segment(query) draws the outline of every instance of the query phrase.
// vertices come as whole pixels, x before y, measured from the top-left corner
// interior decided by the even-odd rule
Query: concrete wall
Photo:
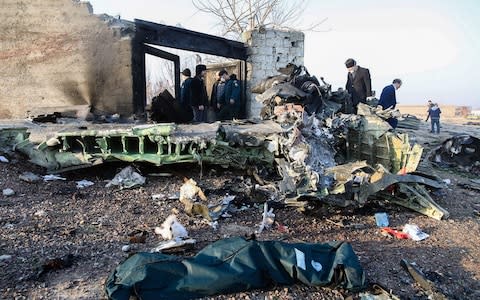
[[[243,36],[244,42],[248,45],[247,76],[247,117],[251,118],[259,117],[262,105],[255,100],[255,94],[250,93],[251,88],[258,84],[262,80],[269,76],[279,75],[278,69],[284,67],[289,63],[300,65],[304,65],[304,33],[295,31],[286,31],[270,29],[261,29],[247,32]]]
[[[23,118],[30,106],[47,107],[86,104],[91,104],[100,111],[128,114],[132,113],[131,39],[129,35],[122,34],[118,27],[110,26],[103,19],[91,14],[91,5],[70,0],[2,0],[0,15],[0,118]]]

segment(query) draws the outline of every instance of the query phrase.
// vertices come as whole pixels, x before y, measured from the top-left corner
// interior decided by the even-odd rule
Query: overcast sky
[[[391,83],[394,78],[401,78],[404,84],[397,94],[397,100],[403,104],[423,104],[430,98],[440,104],[470,105],[476,108],[480,107],[480,59],[480,0],[403,0],[399,1],[379,0],[343,0],[315,1],[311,0],[304,14],[304,25],[313,23],[324,18],[328,18],[321,28],[326,32],[306,32],[305,51],[305,64],[311,73],[318,77],[322,76],[336,88],[344,86],[346,79],[345,60],[350,57],[356,59],[359,65],[369,68],[372,76],[373,88],[379,95],[383,87]],[[180,24],[185,28],[212,34],[218,34],[220,30],[212,16],[196,11],[190,0],[91,0],[95,14],[106,13],[112,15],[119,15],[124,19],[131,20],[135,18],[172,25]]]

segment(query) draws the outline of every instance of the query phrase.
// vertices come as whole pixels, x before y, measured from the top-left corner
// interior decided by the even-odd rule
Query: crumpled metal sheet
[[[460,134],[448,139],[430,153],[428,159],[440,166],[451,167],[457,167],[461,170],[475,174],[480,174],[480,139],[467,134]]]

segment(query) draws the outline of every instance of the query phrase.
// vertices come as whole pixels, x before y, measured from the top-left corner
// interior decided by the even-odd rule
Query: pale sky
[[[347,76],[344,61],[350,57],[356,59],[359,65],[370,69],[373,88],[379,96],[383,87],[391,83],[394,78],[401,78],[404,83],[401,89],[397,91],[397,101],[402,104],[424,104],[429,98],[440,104],[470,105],[475,108],[480,107],[480,59],[480,0],[361,0],[341,0],[317,1],[311,0],[303,16],[305,27],[324,18],[328,18],[321,28],[327,32],[306,32],[305,47],[305,65],[311,73],[319,77],[323,76],[335,88],[344,87]],[[124,19],[131,20],[138,18],[174,26],[178,24],[188,29],[217,35],[220,30],[214,17],[197,11],[190,0],[90,0],[96,14],[105,13],[112,15],[119,15]]]

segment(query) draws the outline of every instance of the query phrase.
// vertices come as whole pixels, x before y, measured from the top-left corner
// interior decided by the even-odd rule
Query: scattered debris
[[[231,206],[230,205],[232,201],[236,198],[236,196],[230,195],[227,194],[225,197],[223,197],[220,203],[216,205],[209,205],[209,214],[212,220],[215,221],[222,217],[225,218],[230,217],[232,216],[228,214],[231,210]]]
[[[157,244],[157,246],[152,249],[151,252],[156,252],[173,253],[188,250],[193,248],[196,243],[195,239],[188,238],[186,239],[174,239],[166,241],[163,241]]]
[[[258,230],[258,234],[263,233],[261,232],[265,229],[269,229],[272,224],[273,224],[275,219],[275,215],[273,212],[273,208],[268,209],[268,205],[266,201],[264,204],[264,209],[262,217],[262,221],[260,225]]]
[[[168,196],[164,194],[153,194],[151,195],[152,199],[152,200],[156,201],[160,200],[164,200],[168,199]]]
[[[431,296],[435,299],[442,300],[447,298],[438,291],[435,286],[433,282],[430,281],[418,267],[413,263],[409,263],[406,259],[402,259],[400,264],[423,289]]]
[[[389,222],[387,213],[383,212],[381,213],[375,213],[375,218],[377,227],[387,227],[389,226]]]
[[[47,215],[47,212],[46,211],[42,209],[43,210],[39,210],[34,213],[34,216],[39,217],[43,217]]]
[[[408,234],[411,239],[415,241],[420,241],[425,239],[429,237],[429,235],[423,232],[417,225],[411,224],[406,224],[405,226],[404,224],[403,232]]]
[[[145,243],[148,235],[148,232],[144,230],[136,230],[128,234],[129,238],[129,243],[132,244],[141,243]]]
[[[258,241],[235,237],[218,241],[206,247],[193,257],[182,259],[176,256],[159,253],[140,253],[134,254],[112,271],[105,284],[106,296],[112,299],[129,299],[131,294],[143,299],[151,298],[186,299],[264,288],[272,284],[281,285],[289,285],[299,282],[307,285],[336,287],[357,291],[365,286],[365,274],[350,244],[343,242],[334,242],[322,244],[295,243],[291,244],[275,241]],[[293,254],[297,251],[303,253],[303,258]]]
[[[62,177],[61,177],[57,175],[49,174],[48,175],[44,175],[43,178],[43,179],[45,182],[50,181],[55,181],[59,180],[64,181],[67,179]]]
[[[458,134],[446,140],[432,151],[430,153],[428,158],[431,162],[440,167],[455,167],[465,172],[467,172],[473,175],[480,175],[480,139],[467,134]]]
[[[400,300],[400,298],[392,293],[391,289],[390,292],[387,291],[382,287],[377,284],[373,284],[373,285],[370,290],[370,291],[363,292],[358,295],[360,300]]]
[[[131,188],[145,184],[146,178],[141,175],[131,166],[127,166],[118,173],[115,176],[111,181],[107,183],[105,187],[109,187],[116,186],[122,189],[127,189]]]
[[[51,259],[44,262],[39,269],[36,275],[36,276],[38,280],[41,276],[50,271],[64,269],[72,266],[74,261],[75,257],[73,254],[69,254],[64,256],[65,257]]]
[[[121,250],[124,252],[129,252],[131,250],[131,246],[129,245],[126,245],[122,246]]]
[[[41,177],[36,174],[35,174],[31,172],[25,172],[20,175],[19,174],[19,179],[28,183],[35,183],[40,181],[41,179]]]
[[[155,233],[159,235],[161,235],[164,240],[169,240],[188,237],[188,233],[184,226],[178,222],[176,215],[171,215],[166,218],[166,219],[162,224],[160,227],[156,227],[155,229]]]
[[[2,192],[3,196],[12,196],[16,193],[15,192],[14,190],[10,188],[5,188],[7,189],[3,189]]]
[[[203,192],[197,185],[194,179],[189,179],[185,178],[183,184],[180,189],[180,195],[179,200],[184,206],[185,211],[188,215],[192,216],[199,215],[203,216],[206,220],[212,221],[210,216],[208,207],[204,204],[197,202],[198,198],[202,201],[206,202],[207,198]]]
[[[80,189],[83,188],[88,187],[94,185],[94,182],[87,180],[82,180],[80,181],[76,181],[76,187]]]
[[[400,118],[398,118],[398,121],[397,128],[405,129],[409,129],[418,130],[422,121],[414,115],[406,114],[402,114]]]
[[[3,163],[9,163],[9,161],[5,156],[1,155],[0,156],[0,162]]]
[[[7,262],[11,261],[13,257],[11,256],[13,255],[7,255],[5,254],[0,256],[0,261],[4,261]]]
[[[388,227],[383,227],[382,229],[381,227],[381,232],[383,235],[397,237],[395,238],[402,239],[409,239],[410,237],[407,233],[401,232],[392,228]]]

